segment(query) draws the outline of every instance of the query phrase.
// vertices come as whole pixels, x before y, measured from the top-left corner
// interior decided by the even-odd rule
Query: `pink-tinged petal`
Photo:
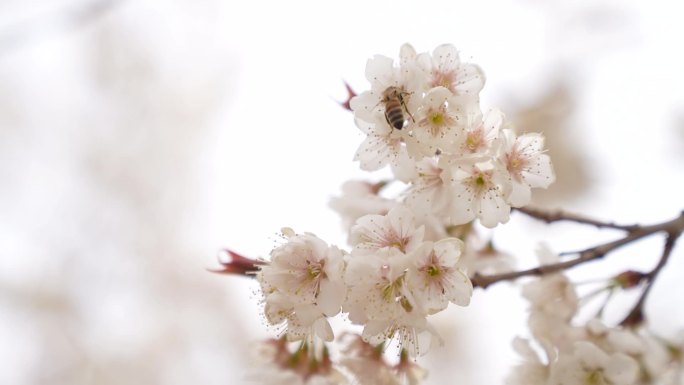
[[[493,164],[494,171],[491,179],[492,185],[497,186],[500,194],[503,198],[509,194],[512,187],[510,177],[503,164],[495,161]]]
[[[277,292],[268,295],[266,299],[264,313],[269,323],[274,325],[282,323],[292,311],[292,302],[284,295]]]
[[[353,253],[360,254],[374,253],[378,250],[385,248],[395,248],[401,252],[405,252],[414,248],[422,239],[424,232],[424,227],[416,229],[414,223],[414,213],[405,206],[395,206],[386,216],[376,215],[369,215],[359,218],[351,230],[350,240],[354,248]]]
[[[376,55],[367,61],[365,74],[367,79],[373,86],[374,90],[382,92],[387,87],[393,85],[394,81],[395,70],[393,66],[393,59],[382,55]],[[384,88],[379,90],[376,89],[377,86]]]
[[[390,281],[394,281],[404,275],[406,270],[412,266],[413,262],[410,256],[412,254],[406,254],[395,248],[386,248],[376,252],[380,258],[384,260],[389,268],[387,279]]]
[[[550,378],[548,380],[547,385],[586,385],[585,381],[586,379],[586,373],[583,369],[578,361],[572,357],[565,356],[560,358],[558,361],[551,366]]]
[[[485,77],[484,73],[479,66],[472,64],[464,64],[458,69],[456,76],[456,82],[455,86],[456,94],[471,97],[477,97],[478,93],[483,89],[485,82]]]
[[[484,115],[482,124],[485,129],[485,131],[496,134],[502,128],[504,120],[505,120],[505,116],[501,110],[495,109],[490,109]]]
[[[442,106],[446,100],[453,96],[451,92],[447,88],[440,86],[431,89],[425,96],[423,103],[423,107],[428,107],[436,108]]]
[[[449,301],[459,306],[468,306],[473,292],[473,288],[472,283],[466,274],[459,270],[456,270],[451,273],[450,281],[445,294]]]
[[[316,302],[322,313],[329,317],[331,317],[339,313],[343,302],[346,296],[347,287],[342,281],[332,281],[325,279],[321,281],[319,294],[316,300]]]
[[[529,341],[520,337],[515,337],[512,343],[513,349],[521,356],[527,361],[536,362],[540,362],[539,356],[530,345]]]
[[[408,344],[409,355],[414,357],[419,356],[423,356],[429,352],[432,349],[433,345],[442,346],[444,342],[435,329],[431,327],[427,323],[423,326],[426,330],[421,331],[416,334],[417,341]]]
[[[382,246],[384,235],[387,231],[385,227],[385,219],[383,215],[365,215],[365,216],[358,218],[355,225],[351,227],[350,236],[350,243],[354,246],[363,246],[363,248],[372,251]]]
[[[458,262],[464,248],[464,243],[460,239],[454,238],[447,238],[439,241],[434,244],[434,250],[436,255],[439,259],[441,265],[449,267],[454,267]]]
[[[523,171],[523,176],[525,180],[531,187],[546,188],[555,181],[555,173],[552,166],[551,161],[548,155],[543,154],[535,158],[530,160],[531,164]]]
[[[358,118],[354,118],[354,122],[357,127],[364,133],[370,135],[374,133],[375,129],[375,124]]]
[[[335,246],[331,246],[328,251],[325,264],[324,271],[328,279],[333,281],[337,281],[342,280],[344,272],[345,265],[344,258],[344,253],[340,249]]]
[[[415,59],[417,55],[415,48],[411,45],[407,43],[406,43],[401,46],[399,55],[402,65],[405,65],[406,63]]]
[[[452,189],[448,185],[440,184],[433,193],[431,200],[431,204],[434,212],[438,213],[441,215],[446,212],[447,212],[452,199],[453,193]]]
[[[420,267],[425,265],[429,263],[431,254],[432,254],[434,243],[431,241],[425,241],[420,244],[412,253],[411,257],[414,261],[415,267]]]
[[[294,306],[294,310],[296,314],[298,319],[302,325],[307,326],[312,325],[315,321],[323,316],[319,308],[312,304],[306,304]]]
[[[412,233],[415,227],[414,224],[414,216],[412,211],[405,206],[399,205],[392,209],[387,215],[391,229],[396,231],[398,236],[403,237],[408,235]]]
[[[528,133],[517,137],[518,147],[523,153],[530,154],[534,154],[539,153],[543,151],[544,144],[545,138],[539,133]]]
[[[511,184],[512,188],[509,195],[507,200],[512,207],[522,207],[530,203],[531,197],[531,191],[530,186],[525,183],[521,183],[513,180]]]
[[[328,320],[324,318],[321,318],[316,320],[312,326],[313,333],[324,341],[328,342],[332,342],[334,338],[334,333]]]
[[[386,340],[386,337],[392,337],[390,336],[386,336],[385,333],[389,326],[388,321],[384,320],[380,320],[378,321],[371,321],[367,322],[363,330],[362,335],[363,339],[369,343],[373,345],[378,345],[382,343]]]
[[[382,168],[389,163],[392,153],[392,149],[387,144],[386,138],[384,137],[373,135],[368,135],[366,139],[361,143],[355,154],[354,160],[360,162],[360,169],[367,171],[374,171]]]
[[[329,251],[329,247],[327,243],[318,237],[314,234],[310,233],[305,233],[305,238],[304,238],[306,245],[310,248],[313,258],[317,261],[324,260],[327,256]]]
[[[458,50],[453,45],[449,44],[443,44],[434,49],[432,56],[438,70],[444,72],[453,70],[459,67],[460,63],[460,59]]]
[[[485,193],[479,200],[479,210],[477,214],[481,224],[486,227],[491,228],[495,227],[498,223],[504,223],[509,220],[510,212],[510,206],[505,202],[498,189],[494,190],[491,190]]]
[[[417,55],[414,62],[415,63],[417,67],[421,69],[421,71],[429,73],[433,70],[433,62],[432,58],[430,54],[426,52],[424,52]]]
[[[579,341],[574,344],[575,350],[575,354],[587,368],[594,369],[606,366],[609,362],[609,356],[602,350],[592,343],[587,341]]]
[[[415,230],[411,236],[409,242],[406,247],[407,252],[412,250],[416,248],[423,241],[425,232],[425,226],[422,225],[416,229]]]
[[[418,177],[417,169],[416,171],[415,166],[415,161],[410,158],[407,151],[400,151],[397,157],[396,155],[390,164],[391,166],[392,173],[396,179],[401,181],[405,183],[408,183]],[[408,148],[408,141],[407,146]]]
[[[456,187],[454,192],[455,196],[451,203],[450,217],[452,225],[458,225],[467,223],[471,221],[475,218],[475,213],[473,209],[474,205],[473,201],[474,197],[471,191],[461,185]]]
[[[633,384],[637,382],[639,373],[639,366],[633,358],[621,353],[616,353],[611,356],[604,369],[606,377],[614,384]]]
[[[373,121],[377,109],[381,107],[381,95],[371,90],[372,91],[366,91],[354,97],[350,101],[350,105],[355,117],[367,121]]]

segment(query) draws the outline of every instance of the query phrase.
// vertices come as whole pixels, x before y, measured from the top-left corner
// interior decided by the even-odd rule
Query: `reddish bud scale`
[[[634,288],[634,287],[638,286],[641,282],[646,276],[645,274],[637,271],[629,270],[619,274],[613,278],[613,282],[614,282],[620,287],[624,289]]]
[[[228,249],[222,250],[230,256],[230,260],[225,262],[220,260],[219,261],[223,268],[216,270],[208,270],[212,272],[222,274],[231,274],[247,276],[252,276],[259,270],[259,266],[264,264],[265,262],[248,258],[241,255]]]
[[[351,108],[350,103],[351,99],[357,95],[355,91],[352,89],[348,83],[344,82],[348,95],[347,99],[343,102],[340,102],[340,105],[344,108],[350,111],[351,111]]]

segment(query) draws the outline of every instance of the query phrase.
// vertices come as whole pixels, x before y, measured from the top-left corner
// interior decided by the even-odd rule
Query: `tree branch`
[[[537,208],[527,207],[522,207],[520,208],[515,208],[515,210],[529,216],[543,221],[549,223],[563,221],[568,221],[595,226],[598,228],[608,228],[626,231],[629,232],[637,230],[640,226],[638,225],[619,225],[612,222],[606,222],[597,220],[560,210],[550,211],[545,211]]]
[[[630,312],[620,324],[623,326],[634,326],[642,323],[645,318],[643,312],[644,305],[652,287],[654,282],[669,259],[675,244],[681,233],[681,232],[672,232],[668,233],[661,257],[656,267],[644,276],[646,280],[646,286],[639,299]]]
[[[535,217],[542,217],[550,223],[561,220],[571,220],[600,227],[608,227],[620,229],[629,232],[625,237],[603,244],[577,252],[571,254],[578,254],[577,258],[553,264],[543,265],[529,269],[493,275],[487,275],[475,274],[472,278],[473,286],[485,288],[499,282],[513,280],[526,276],[539,276],[565,270],[587,262],[601,258],[620,247],[640,239],[663,231],[668,233],[668,239],[673,238],[672,245],[668,248],[667,243],[661,261],[651,274],[655,277],[666,262],[676,239],[684,230],[684,212],[674,219],[662,223],[646,226],[633,225],[629,226],[621,226],[572,215],[566,215],[559,212],[550,214],[546,214],[538,210],[531,210]]]

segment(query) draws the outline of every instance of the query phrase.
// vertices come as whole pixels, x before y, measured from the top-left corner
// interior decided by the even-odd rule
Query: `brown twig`
[[[640,239],[663,231],[668,233],[668,239],[672,238],[676,239],[684,230],[684,211],[676,218],[662,223],[646,226],[633,225],[627,230],[624,226],[620,226],[621,230],[629,231],[625,237],[603,244],[597,246],[573,253],[579,255],[576,258],[554,264],[544,265],[529,269],[493,275],[487,275],[475,274],[472,278],[473,286],[485,288],[495,283],[512,280],[526,276],[538,276],[565,270],[590,261],[598,259],[615,250],[620,247]],[[606,223],[583,218],[580,223],[585,223],[594,225],[601,224],[599,227],[606,227],[619,228],[611,224],[608,227]],[[545,215],[553,222],[559,220],[575,220],[576,216],[570,216],[571,219],[562,218],[557,220],[553,215]],[[668,258],[674,243],[673,239],[671,248],[665,247]],[[664,252],[661,262],[664,266],[666,259]],[[660,268],[654,273],[654,277],[658,274],[659,269],[663,267],[659,264]],[[536,209],[534,213],[539,213]]]
[[[643,312],[644,305],[646,300],[655,280],[669,259],[677,239],[681,234],[681,228],[679,232],[669,232],[663,250],[661,257],[655,268],[645,275],[646,282],[646,286],[638,300],[630,312],[620,324],[624,326],[635,326],[643,322],[645,318]]]
[[[515,208],[515,210],[534,218],[549,223],[564,221],[568,221],[595,226],[598,228],[607,228],[621,230],[631,232],[640,228],[640,225],[620,225],[610,222],[601,221],[583,216],[559,210],[553,211],[545,211],[537,208],[527,207],[522,207],[520,208]]]

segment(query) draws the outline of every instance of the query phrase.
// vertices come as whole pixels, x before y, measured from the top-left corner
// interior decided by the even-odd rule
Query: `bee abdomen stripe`
[[[401,110],[391,110],[393,111],[388,111],[388,115],[389,119],[393,121],[396,120],[402,120],[403,122],[403,114]]]
[[[400,114],[393,116],[388,116],[388,119],[391,124],[394,128],[399,129],[403,128],[404,122],[403,116]]]

